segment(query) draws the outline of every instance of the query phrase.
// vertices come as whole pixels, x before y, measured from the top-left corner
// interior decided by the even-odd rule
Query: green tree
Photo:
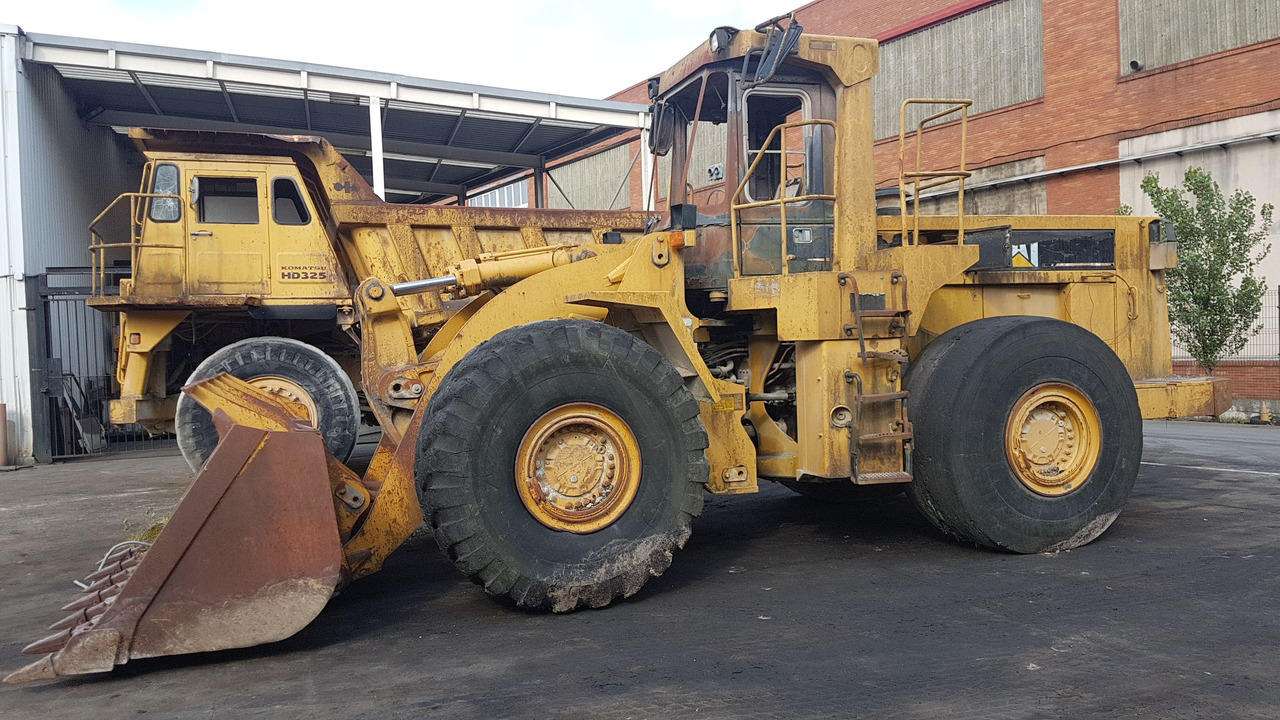
[[[1174,224],[1178,246],[1178,267],[1167,271],[1168,302],[1172,336],[1210,375],[1223,358],[1239,352],[1250,337],[1260,330],[1258,319],[1266,285],[1254,272],[1271,248],[1264,240],[1273,217],[1274,206],[1266,202],[1259,208],[1253,194],[1238,189],[1227,199],[1208,171],[1193,167],[1186,170],[1181,187],[1161,187],[1158,175],[1147,174],[1141,186],[1159,215]]]

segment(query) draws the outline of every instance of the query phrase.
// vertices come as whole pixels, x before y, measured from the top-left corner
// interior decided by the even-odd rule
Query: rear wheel
[[[678,373],[656,350],[621,329],[584,320],[549,320],[509,329],[476,347],[450,370],[430,402],[420,437],[416,473],[424,513],[440,546],[462,572],[493,594],[508,597],[522,607],[567,611],[582,605],[597,607],[630,595],[669,566],[673,552],[688,539],[693,518],[700,513],[709,470],[704,452],[708,442],[695,402]]]
[[[274,337],[259,337],[246,339],[221,348],[201,363],[185,382],[189,384],[226,372],[261,389],[300,404],[306,409],[310,420],[320,431],[330,452],[344,463],[355,447],[360,419],[360,407],[352,381],[335,360],[314,346],[290,338]],[[209,413],[184,393],[179,397],[176,416],[177,444],[192,470],[198,471],[216,446],[219,438]]]
[[[1046,318],[1016,316],[978,320],[956,328],[939,337],[912,363],[905,379],[914,429],[913,480],[907,491],[923,514],[942,530],[968,542],[1023,553],[1070,549],[1092,541],[1104,532],[1119,514],[1137,476],[1142,449],[1141,416],[1133,383],[1121,361],[1100,338],[1076,325]]]

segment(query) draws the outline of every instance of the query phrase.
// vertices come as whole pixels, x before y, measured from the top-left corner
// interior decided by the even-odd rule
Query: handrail
[[[922,98],[907,98],[900,107],[899,159],[898,187],[903,246],[919,243],[919,199],[922,191],[952,183],[958,183],[958,204],[957,209],[958,245],[964,245],[964,181],[973,174],[966,170],[967,121],[971,99]],[[960,114],[960,157],[958,171],[930,171],[921,169],[923,133],[924,126],[930,122],[958,113]],[[946,107],[920,120],[915,128],[915,171],[905,171],[906,114],[908,106],[913,104],[926,105],[945,105]],[[913,213],[907,213],[906,186],[908,180],[912,181],[912,201]],[[909,219],[914,221],[909,233],[908,223]]]
[[[143,246],[142,237],[142,225],[144,221],[138,212],[147,205],[139,200],[174,199],[182,202],[182,196],[171,194],[136,192],[119,194],[89,225],[90,237],[89,250],[91,257],[91,294],[98,295],[105,292],[106,280],[104,251],[111,248],[127,247],[131,248],[130,259],[131,270],[136,269],[140,250]],[[126,243],[107,243],[96,227],[120,202],[127,198],[130,204],[130,241]],[[181,249],[183,245],[149,244],[145,247]]]
[[[781,247],[780,252],[781,274],[788,275],[786,208],[788,204],[822,200],[836,201],[836,194],[815,194],[799,195],[790,198],[786,196],[787,172],[785,167],[780,167],[778,198],[768,200],[743,203],[738,202],[748,181],[752,178],[760,161],[764,158],[775,136],[791,128],[814,125],[825,125],[831,127],[834,133],[837,129],[836,122],[826,119],[809,119],[780,124],[774,127],[760,147],[754,159],[736,189],[730,204],[730,223],[733,248],[733,268],[735,277],[741,277],[741,262],[740,257],[742,250],[739,243],[739,210],[776,205],[781,209]],[[785,136],[780,151],[780,156],[785,157]]]

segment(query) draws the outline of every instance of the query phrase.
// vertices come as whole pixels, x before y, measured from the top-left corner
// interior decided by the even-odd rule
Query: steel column
[[[378,97],[369,96],[370,138],[373,181],[373,188],[376,195],[385,200],[386,192],[383,150],[381,104]]]

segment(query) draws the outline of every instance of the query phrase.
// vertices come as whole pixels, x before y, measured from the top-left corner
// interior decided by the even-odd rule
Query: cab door
[[[272,263],[271,278],[273,299],[281,302],[301,304],[301,301],[346,299],[351,295],[338,266],[337,258],[325,229],[293,166],[282,166],[269,170],[271,209],[270,235]],[[321,303],[331,308],[333,303]]]
[[[188,293],[195,295],[239,295],[262,296],[269,292],[267,261],[269,250],[268,222],[269,212],[264,171],[218,170],[190,170],[187,190],[190,209],[188,216]]]

